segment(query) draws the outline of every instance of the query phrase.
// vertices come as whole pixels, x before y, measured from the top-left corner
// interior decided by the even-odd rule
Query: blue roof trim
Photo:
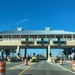
[[[43,30],[28,30],[24,31],[4,31],[0,32],[0,35],[66,35],[69,34],[67,35],[75,34],[75,32],[71,32],[59,30],[53,30],[49,31]]]

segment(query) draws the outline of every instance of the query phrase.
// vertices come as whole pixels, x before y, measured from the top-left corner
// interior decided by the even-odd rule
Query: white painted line
[[[7,62],[5,63],[9,63],[11,62]]]
[[[69,71],[67,69],[59,65],[58,64],[59,67],[67,71]]]
[[[11,68],[9,69],[13,69],[15,68]]]
[[[74,72],[70,70],[67,70],[70,72],[74,74],[75,74],[75,72]]]
[[[65,61],[63,62],[72,63],[71,61],[70,61]]]
[[[75,72],[72,71],[63,67],[58,64],[50,63],[52,62],[47,61],[49,64],[58,66],[59,67],[66,71],[71,72],[69,73],[75,74]]]
[[[17,69],[25,69],[27,67],[25,66],[17,66],[9,69],[13,70],[14,68],[14,70]]]
[[[75,74],[75,72],[72,71],[63,67],[59,65],[58,66],[63,69],[72,73]]]
[[[24,69],[28,67],[30,65],[24,66],[24,64],[21,64],[10,68],[10,70],[21,69],[23,70]]]

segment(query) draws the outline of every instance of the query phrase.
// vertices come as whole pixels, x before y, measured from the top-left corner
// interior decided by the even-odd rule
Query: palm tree
[[[12,56],[13,57],[15,55],[13,54],[17,52],[15,51],[17,50],[13,49],[11,50]]]
[[[2,60],[4,57],[3,58],[4,50],[2,49],[0,49],[1,55]]]
[[[68,60],[68,55],[70,55],[70,59],[71,59],[72,49],[71,48],[63,51],[64,55],[66,55],[66,56]]]
[[[2,52],[2,50],[0,49],[1,54]],[[2,53],[1,56],[0,57],[2,57]]]
[[[34,56],[37,54],[33,53],[33,57]]]
[[[6,59],[7,61],[7,56],[10,55],[11,51],[10,49],[5,49],[4,51],[6,55]]]

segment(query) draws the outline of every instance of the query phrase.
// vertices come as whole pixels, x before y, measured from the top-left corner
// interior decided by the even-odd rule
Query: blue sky
[[[51,30],[56,30],[54,29],[62,30],[71,31],[75,32],[75,0],[0,0],[0,31],[7,30],[16,30],[18,26],[19,27],[23,27],[24,30],[41,30],[45,28],[46,27],[51,27]]]
[[[5,30],[11,30],[15,29],[15,31],[17,27],[22,27],[26,30],[43,29],[48,26],[50,26],[52,30],[53,29],[65,30],[70,31],[75,31],[75,27],[74,29],[75,23],[75,0],[0,0],[0,31]]]

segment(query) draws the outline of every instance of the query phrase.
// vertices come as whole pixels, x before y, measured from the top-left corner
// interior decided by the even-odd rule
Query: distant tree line
[[[69,54],[71,59],[71,54],[74,53],[75,53],[75,47],[74,49],[70,48],[62,51],[64,55],[68,58],[68,56]]]
[[[1,58],[4,59],[4,54],[6,55],[6,59],[7,61],[7,57],[12,53],[12,57],[14,54],[15,52],[16,54],[16,50],[12,49],[2,49],[0,50],[1,54]]]

